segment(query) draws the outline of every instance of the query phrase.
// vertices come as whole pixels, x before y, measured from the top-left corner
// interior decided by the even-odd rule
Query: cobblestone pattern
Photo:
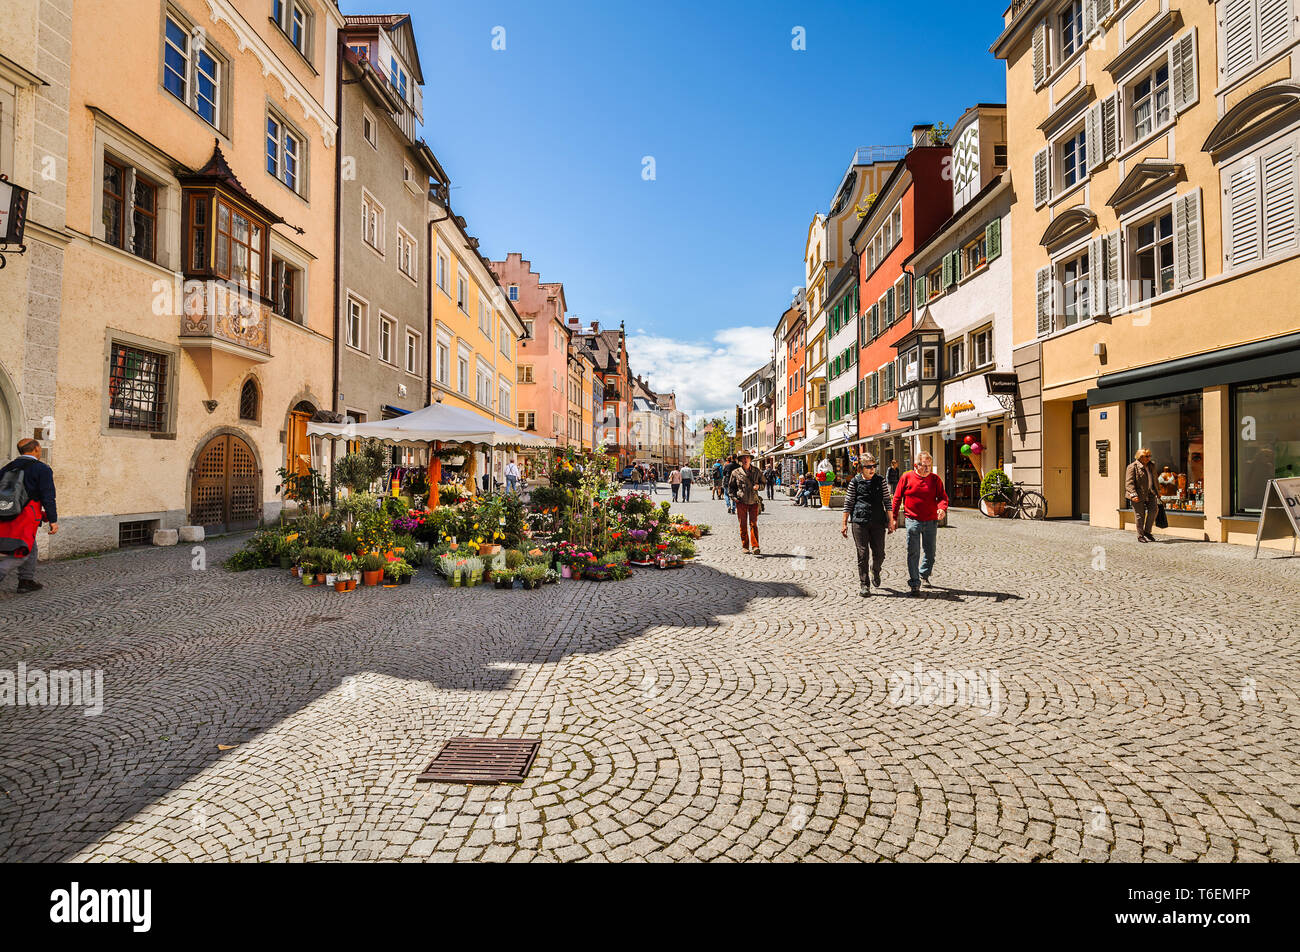
[[[190,548],[135,551],[41,566],[46,591],[17,597],[6,581],[0,668],[103,668],[107,706],[98,718],[65,708],[0,708],[0,860],[494,860],[998,860],[1295,860],[1300,800],[1300,559],[1250,559],[1250,549],[1185,542],[1140,546],[1128,535],[1069,524],[1002,522],[960,512],[940,535],[935,587],[923,599],[907,599],[903,535],[888,538],[884,593],[860,598],[849,544],[838,535],[839,514],[770,503],[760,525],[764,557],[745,556],[722,504],[702,500],[678,507],[714,527],[695,564],[677,572],[641,571],[623,583],[564,582],[538,591],[450,590],[422,572],[411,587],[340,594],[295,585],[284,572],[192,571]],[[540,736],[541,751],[525,783],[484,788],[413,781],[448,736]],[[897,703],[896,672],[988,670],[998,679],[989,703]],[[238,539],[207,543],[209,566],[235,549]]]

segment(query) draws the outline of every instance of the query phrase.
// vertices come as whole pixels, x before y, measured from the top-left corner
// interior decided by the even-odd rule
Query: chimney
[[[599,332],[599,323],[596,321],[591,321],[591,333],[595,334]]]
[[[919,125],[915,125],[912,130],[912,147],[927,146],[930,144],[930,134],[933,129],[933,124],[923,124]]]

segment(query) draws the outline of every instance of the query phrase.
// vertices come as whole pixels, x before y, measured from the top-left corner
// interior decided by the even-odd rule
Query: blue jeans
[[[688,479],[683,479],[681,485],[682,501],[689,501],[691,486],[693,481]]]
[[[728,508],[728,512],[734,512],[734,506],[729,495],[728,487],[724,483],[723,492],[723,498]]]
[[[937,520],[922,521],[909,517],[905,517],[905,528],[907,539],[907,555],[909,586],[913,588],[919,587],[921,578],[928,579],[933,567],[935,555]]]
[[[514,493],[517,488],[517,483],[518,477],[507,474],[506,479],[508,490],[509,492]]]

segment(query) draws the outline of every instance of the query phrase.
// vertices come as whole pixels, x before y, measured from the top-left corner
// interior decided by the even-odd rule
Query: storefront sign
[[[985,380],[988,394],[994,396],[1002,395],[1013,396],[1017,394],[1018,380],[1017,375],[1013,373],[989,373],[985,375]]]
[[[1098,475],[1104,477],[1108,475],[1108,457],[1110,446],[1110,440],[1099,440],[1095,442],[1098,455]]]
[[[1283,538],[1290,534],[1293,542],[1292,555],[1296,553],[1296,543],[1300,536],[1300,477],[1268,480],[1260,514],[1255,554],[1257,559],[1261,541]]]
[[[976,408],[974,401],[963,401],[946,404],[944,408],[945,416],[953,416],[958,413],[974,411]]]
[[[11,245],[17,246],[17,253],[22,254],[25,250],[23,243],[27,213],[29,190],[9,182],[0,175],[0,247]],[[4,256],[0,253],[0,267],[3,267]]]

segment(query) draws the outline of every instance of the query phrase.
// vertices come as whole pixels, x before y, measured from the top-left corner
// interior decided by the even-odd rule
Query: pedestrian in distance
[[[19,456],[0,469],[0,582],[16,567],[19,579],[16,591],[23,593],[41,590],[44,586],[34,580],[38,557],[36,531],[42,521],[47,523],[50,536],[58,532],[56,494],[52,469],[41,460],[41,446],[35,439],[22,439],[17,445]]]
[[[896,492],[898,484],[901,479],[902,475],[898,460],[894,457],[891,461],[886,473],[887,486],[891,500]]]
[[[934,567],[938,520],[946,513],[949,502],[942,480],[933,471],[933,458],[928,452],[921,452],[915,459],[913,469],[902,476],[892,502],[890,529],[896,529],[900,507],[904,510],[906,527],[910,595],[919,596],[921,584],[931,588],[930,576]]]
[[[1125,475],[1125,489],[1126,497],[1132,505],[1139,542],[1144,543],[1156,541],[1151,531],[1154,525],[1159,509],[1159,498],[1157,478],[1150,449],[1142,447],[1135,454],[1134,460],[1127,467]]]
[[[723,473],[725,462],[724,460],[717,460],[712,467],[713,489],[713,499],[724,499]]]
[[[774,500],[775,487],[777,482],[777,476],[775,468],[771,461],[768,461],[767,465],[764,471],[764,480],[767,492],[767,496],[768,500]]]
[[[504,472],[508,490],[511,494],[517,492],[519,480],[519,470],[516,460],[513,458],[506,464]]]
[[[672,502],[677,503],[681,486],[681,472],[679,468],[674,467],[669,476],[669,481],[672,498]]]
[[[878,472],[875,458],[868,452],[853,461],[859,470],[848,483],[845,500],[842,533],[847,539],[851,522],[856,553],[861,596],[866,597],[871,594],[870,583],[881,588],[881,568],[884,557],[885,535],[894,531],[890,524],[886,480]]]
[[[762,483],[762,472],[752,465],[752,454],[743,450],[740,454],[741,461],[729,473],[727,485],[728,499],[734,506],[739,522],[742,547],[745,552],[760,555],[757,525],[758,517],[762,504],[760,490]]]
[[[725,501],[727,505],[729,514],[735,514],[736,511],[734,499],[730,496],[730,477],[739,466],[735,454],[727,457],[727,462],[722,471],[723,492]]]
[[[692,484],[694,477],[694,472],[690,465],[688,464],[681,467],[680,473],[681,481],[681,494],[682,502],[690,501],[690,493]]]

